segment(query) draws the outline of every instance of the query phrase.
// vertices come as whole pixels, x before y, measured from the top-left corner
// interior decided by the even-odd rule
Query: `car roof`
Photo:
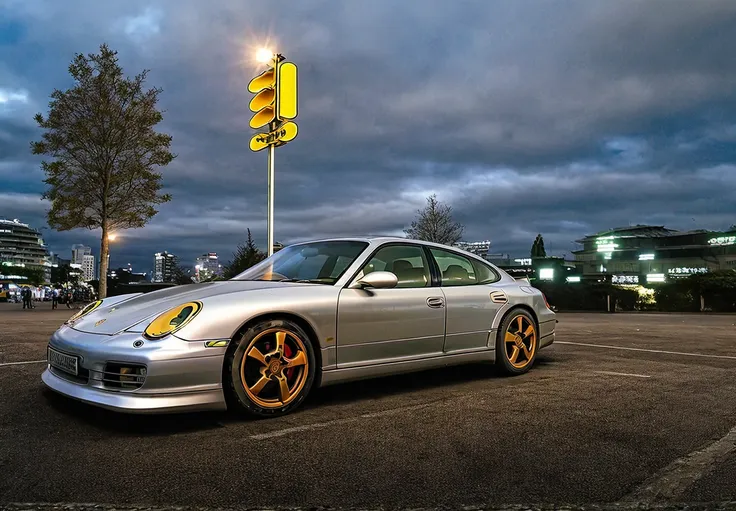
[[[487,264],[491,264],[487,260],[473,253],[459,247],[446,245],[427,241],[395,236],[360,236],[356,237],[338,237],[303,241],[293,244],[296,245],[318,242],[337,241],[357,241],[380,244],[393,242],[404,243],[410,243],[417,244],[444,249],[448,249],[470,256]]]

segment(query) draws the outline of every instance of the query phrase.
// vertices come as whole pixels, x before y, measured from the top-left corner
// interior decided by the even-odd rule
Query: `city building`
[[[177,263],[177,259],[175,255],[169,253],[165,251],[154,254],[154,268],[151,281],[155,283],[168,282],[173,282],[174,270]]]
[[[484,258],[487,258],[491,243],[488,239],[484,241],[479,241],[471,242],[461,241],[454,244],[454,246],[458,248],[474,254]]]
[[[555,282],[577,282],[581,280],[574,261],[569,261],[562,257],[556,257],[552,256],[541,258],[513,258],[508,254],[490,254],[485,258],[493,264],[502,269],[514,278],[527,278],[531,280],[535,280]]]
[[[72,246],[72,263],[82,265],[84,261],[84,255],[92,255],[92,248],[81,244],[76,244]]]
[[[15,266],[50,267],[49,253],[39,231],[17,220],[10,220],[0,219],[0,262],[7,262]]]
[[[49,257],[49,261],[52,267],[61,267],[66,265],[70,265],[72,261],[69,259],[65,259],[61,257],[57,254],[53,252],[51,252]]]
[[[679,231],[659,226],[638,225],[612,229],[587,236],[577,241],[583,247],[573,253],[584,280],[604,280],[619,284],[650,284],[715,270],[736,269],[736,230],[728,232],[701,230]]]
[[[96,270],[95,257],[90,254],[84,254],[81,266],[82,272],[82,279],[86,282],[96,279]]]
[[[195,266],[195,278],[198,280],[205,280],[216,276],[221,277],[223,273],[223,268],[218,259],[217,253],[207,253],[197,258]]]

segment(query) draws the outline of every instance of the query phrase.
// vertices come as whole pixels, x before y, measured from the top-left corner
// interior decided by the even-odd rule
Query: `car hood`
[[[107,335],[115,334],[140,324],[131,331],[142,332],[151,320],[165,311],[189,301],[202,300],[212,296],[234,293],[251,292],[262,290],[284,290],[295,287],[310,286],[315,284],[293,283],[285,283],[269,281],[223,281],[201,284],[183,285],[144,294],[131,295],[131,298],[118,301],[108,306],[104,302],[99,308],[70,324],[73,329],[84,332]]]

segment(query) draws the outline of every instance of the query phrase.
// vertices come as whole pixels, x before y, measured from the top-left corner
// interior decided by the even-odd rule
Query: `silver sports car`
[[[229,281],[180,286],[155,292],[111,297],[87,305],[53,334],[47,348],[48,366],[41,379],[52,390],[79,400],[118,411],[144,413],[231,408],[260,416],[279,416],[297,408],[313,388],[346,381],[481,361],[495,363],[502,371],[514,375],[529,371],[540,349],[554,342],[556,319],[543,294],[524,280],[516,280],[478,256],[452,247],[400,238],[342,238],[290,245]]]

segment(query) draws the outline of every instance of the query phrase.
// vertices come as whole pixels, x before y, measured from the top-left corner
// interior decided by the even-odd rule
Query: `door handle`
[[[442,298],[438,297],[428,297],[426,301],[428,306],[434,308],[442,308],[444,305],[444,301]]]

